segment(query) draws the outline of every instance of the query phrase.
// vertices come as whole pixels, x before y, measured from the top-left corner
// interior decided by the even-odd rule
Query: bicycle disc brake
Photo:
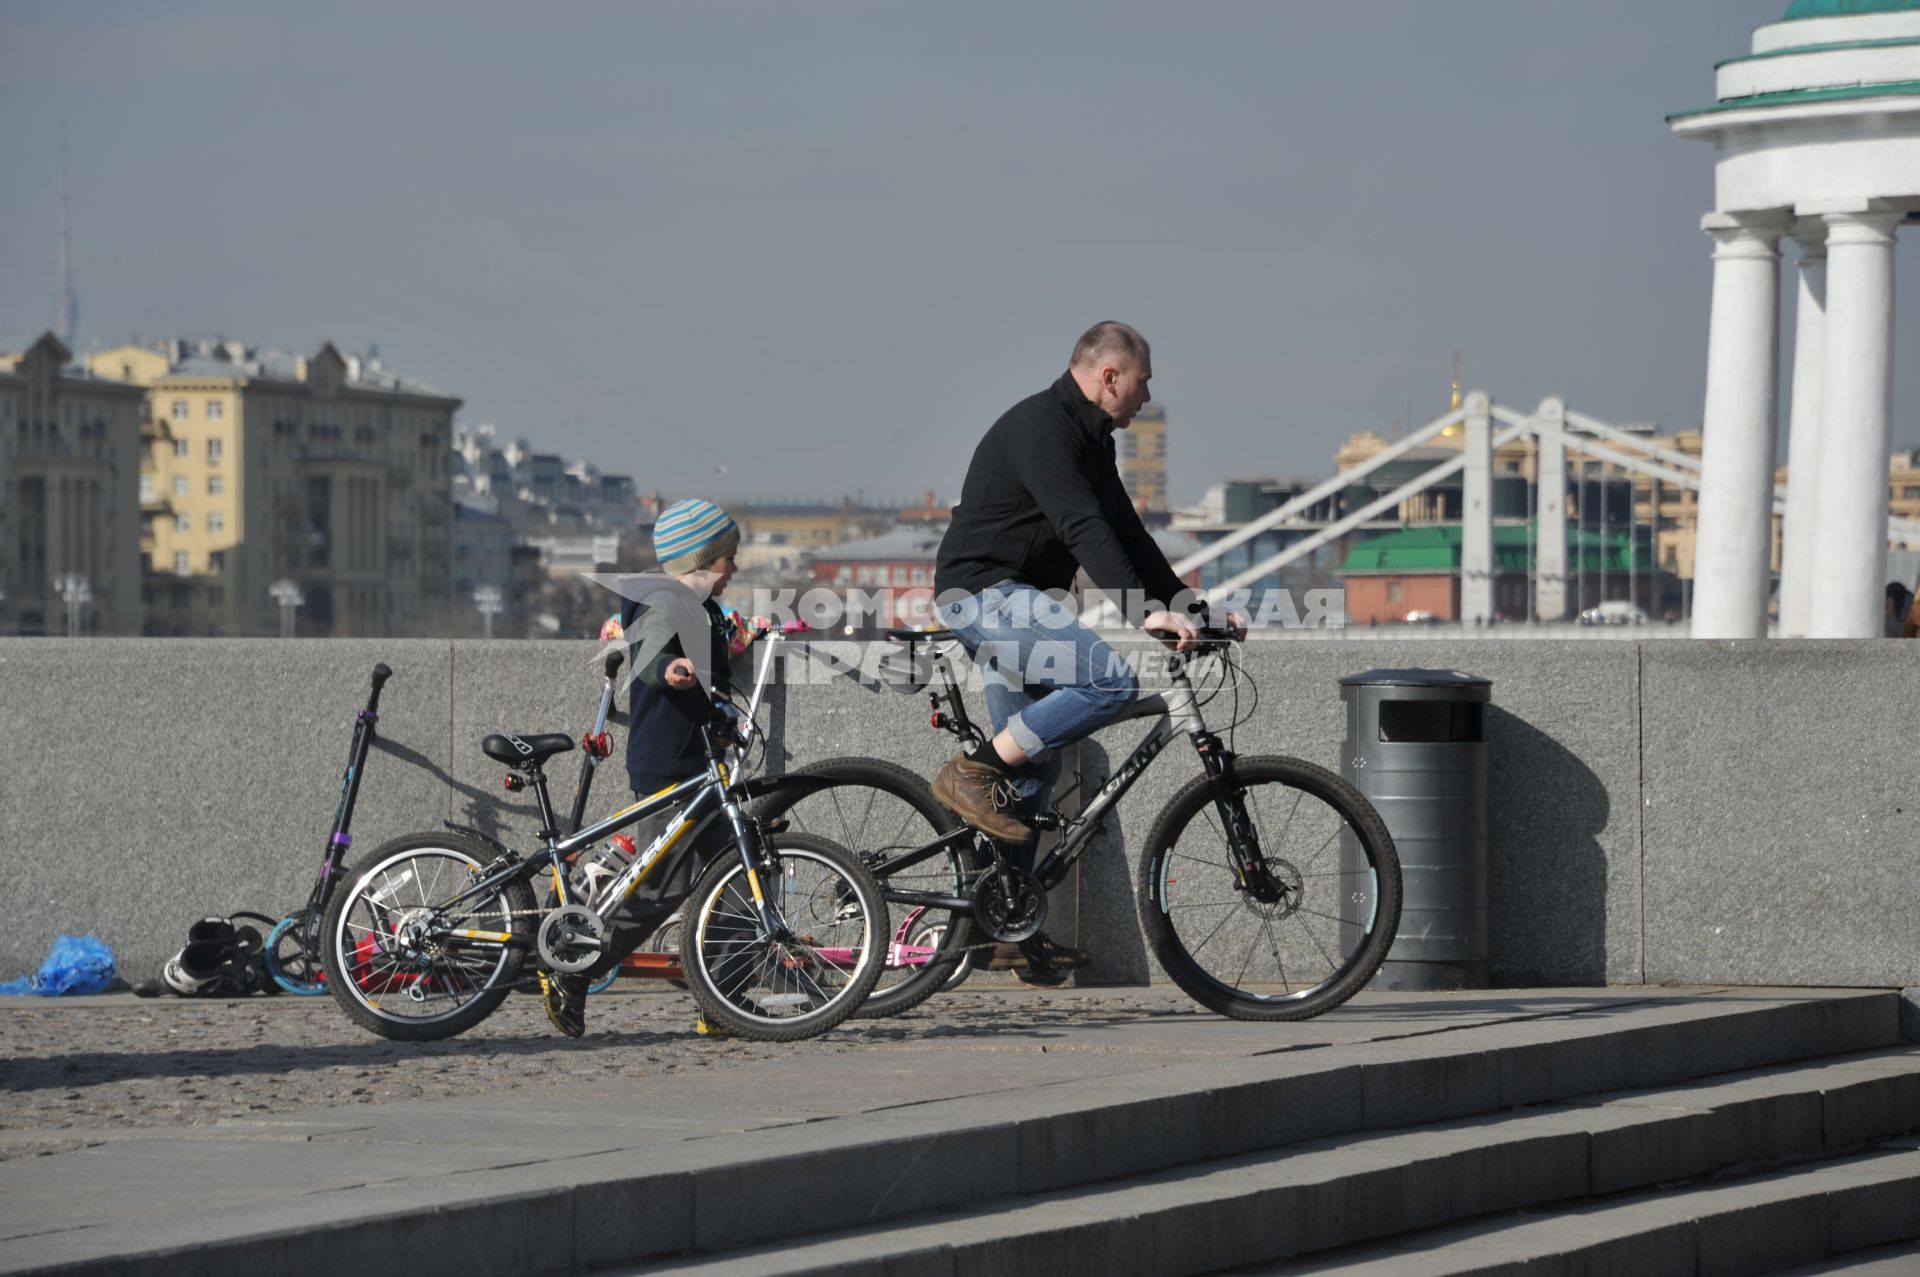
[[[580,906],[566,906],[550,912],[542,921],[537,938],[539,956],[554,971],[570,974],[585,971],[597,961],[606,946],[606,926],[597,915]]]
[[[1029,872],[1008,866],[1005,882],[998,871],[988,871],[974,892],[974,917],[981,930],[995,942],[1016,943],[1030,938],[1041,930],[1047,911],[1047,896],[1039,881]]]

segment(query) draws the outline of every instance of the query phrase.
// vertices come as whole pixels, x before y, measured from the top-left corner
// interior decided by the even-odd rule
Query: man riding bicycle
[[[1075,344],[1067,370],[1052,386],[1015,404],[988,430],[973,455],[936,566],[937,615],[983,667],[986,700],[995,736],[948,761],[932,784],[935,797],[981,831],[1007,844],[1011,861],[1031,869],[1037,833],[1030,823],[1061,773],[1058,750],[1123,717],[1140,690],[1137,676],[1122,655],[1076,618],[1068,594],[1079,568],[1136,624],[1176,635],[1178,651],[1194,647],[1208,607],[1182,584],[1140,520],[1116,470],[1113,431],[1126,428],[1149,397],[1151,350],[1144,338],[1129,325],[1107,320],[1092,327]],[[1043,933],[1020,945],[997,947],[988,969],[1021,969],[1029,983],[1059,983],[1061,971],[1086,965],[1085,952],[1054,944]]]

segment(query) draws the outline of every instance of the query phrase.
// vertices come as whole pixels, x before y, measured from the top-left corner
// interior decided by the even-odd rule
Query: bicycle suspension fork
[[[1276,903],[1285,896],[1286,887],[1270,870],[1259,844],[1258,833],[1246,808],[1245,796],[1234,766],[1235,756],[1215,734],[1201,730],[1193,735],[1194,744],[1208,779],[1216,812],[1227,838],[1230,861],[1241,888],[1262,903]]]

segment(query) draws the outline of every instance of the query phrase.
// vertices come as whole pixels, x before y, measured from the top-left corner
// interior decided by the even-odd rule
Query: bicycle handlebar
[[[1230,643],[1243,641],[1231,627],[1211,626],[1197,626],[1198,642],[1192,651],[1216,650]],[[1182,636],[1178,631],[1155,628],[1144,631],[1169,648],[1176,648]]]
[[[615,678],[624,659],[624,652],[617,649],[608,653],[603,663],[604,675],[610,681]]]
[[[376,663],[371,675],[371,690],[366,708],[369,713],[377,713],[379,700],[384,684],[391,678],[393,671],[384,663]]]

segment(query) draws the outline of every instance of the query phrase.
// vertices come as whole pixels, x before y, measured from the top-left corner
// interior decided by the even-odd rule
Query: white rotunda
[[[1714,242],[1693,634],[1708,638],[1760,637],[1765,634],[1773,512],[1781,240],[1792,235],[1800,249],[1779,613],[1784,636],[1869,637],[1880,634],[1886,562],[1893,359],[1893,265],[1897,227],[1920,214],[1920,0],[1794,0],[1782,21],[1755,30],[1750,54],[1718,64],[1716,104],[1668,117],[1674,133],[1715,145],[1715,209],[1701,223]]]

